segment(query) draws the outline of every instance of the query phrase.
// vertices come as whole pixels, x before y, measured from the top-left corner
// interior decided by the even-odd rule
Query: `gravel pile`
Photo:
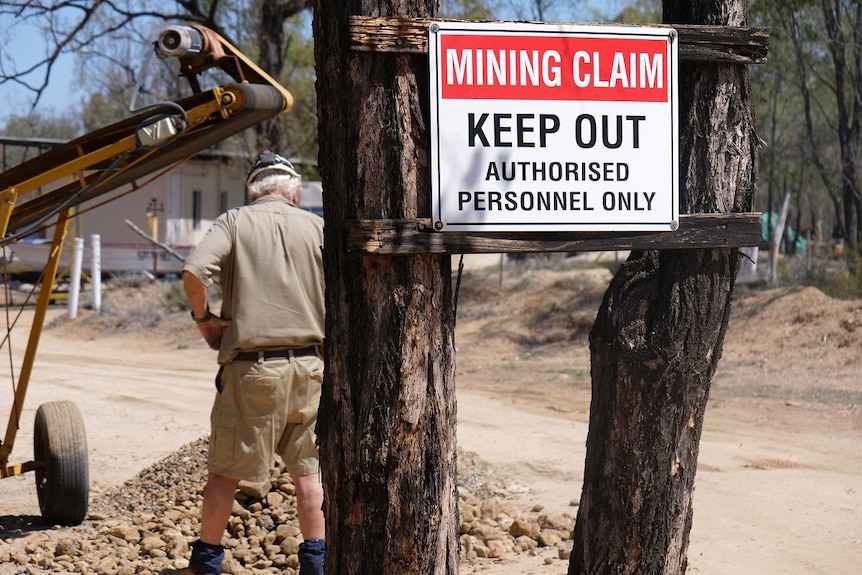
[[[87,520],[79,526],[39,530],[22,537],[5,537],[0,546],[0,574],[37,574],[62,572],[88,574],[145,575],[157,573],[166,568],[186,566],[191,542],[197,538],[204,481],[207,440],[203,438],[185,446],[170,456],[146,469],[118,488],[94,497]],[[538,547],[557,547],[559,557],[567,560],[574,519],[570,514],[546,515],[539,505],[525,511],[507,499],[504,486],[474,454],[459,451],[459,499],[462,561],[467,563],[484,558],[503,558],[514,553],[534,553]],[[297,552],[301,537],[295,511],[295,489],[289,476],[277,465],[269,482],[256,485],[241,483],[225,539],[226,555],[223,572],[237,575],[275,573],[294,575],[298,572]]]

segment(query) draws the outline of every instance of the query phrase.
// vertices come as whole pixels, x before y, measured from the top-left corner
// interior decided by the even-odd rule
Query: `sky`
[[[36,28],[16,22],[9,16],[0,16],[0,53],[3,59],[11,58],[19,70],[27,67],[42,56],[45,48]],[[85,92],[81,86],[85,83],[76,78],[75,60],[72,55],[61,56],[53,69],[49,84],[38,104],[37,111],[48,115],[52,112],[61,113],[69,109],[69,103],[84,96]],[[19,115],[27,113],[35,95],[32,91],[16,85],[7,84],[0,85],[0,102],[4,102],[0,109],[0,125],[3,125],[10,115]],[[41,71],[32,76],[31,83],[41,84]]]
[[[86,78],[77,78],[75,56],[66,55],[61,57],[52,70],[50,81],[37,106],[36,111],[46,116],[53,116],[72,112],[75,102],[86,97],[87,91],[83,88],[86,84]],[[17,22],[10,16],[0,16],[0,59],[14,61],[18,69],[22,69],[40,57],[46,49],[39,32],[35,27]],[[8,84],[0,85],[0,128],[4,125],[10,116],[20,115],[28,113],[35,94],[25,88]],[[596,11],[607,13],[618,13],[620,6],[626,4],[625,0],[584,0],[582,13],[587,14]],[[31,83],[41,83],[41,71],[37,71],[31,79]],[[140,66],[144,64],[145,51],[142,49]]]

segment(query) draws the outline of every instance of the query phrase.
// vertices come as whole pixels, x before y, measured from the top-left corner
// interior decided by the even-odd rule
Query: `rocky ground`
[[[206,442],[204,438],[184,446],[168,457],[152,465],[118,487],[104,492],[93,499],[87,520],[80,526],[33,529],[33,518],[22,518],[19,522],[4,520],[2,533],[6,538],[0,552],[0,573],[76,573],[87,574],[148,575],[169,567],[187,564],[190,542],[197,537],[205,472]],[[570,539],[573,517],[566,514],[548,515],[538,506],[525,512],[506,500],[505,487],[484,472],[483,463],[462,452],[460,458],[465,480],[459,483],[462,559],[468,562],[480,558],[501,558],[509,554],[534,551],[538,546],[557,548],[560,558],[567,558],[566,541]],[[228,528],[224,572],[237,575],[275,573],[298,574],[297,550],[302,539],[296,519],[294,486],[289,475],[279,467],[274,468],[270,481],[262,484],[242,483]],[[28,536],[16,540],[17,535],[33,530]]]

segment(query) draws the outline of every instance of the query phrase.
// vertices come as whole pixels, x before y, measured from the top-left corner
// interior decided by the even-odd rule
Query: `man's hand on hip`
[[[231,324],[231,320],[225,320],[217,317],[213,317],[205,322],[197,324],[200,332],[210,348],[214,350],[219,350],[224,330]]]

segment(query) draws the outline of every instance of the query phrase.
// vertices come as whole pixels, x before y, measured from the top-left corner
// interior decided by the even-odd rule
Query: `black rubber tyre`
[[[34,460],[45,464],[35,470],[37,494],[42,515],[47,523],[62,525],[76,525],[81,523],[87,515],[89,499],[88,455],[86,437],[82,416],[76,405],[68,400],[41,404],[36,413],[34,436]]]

